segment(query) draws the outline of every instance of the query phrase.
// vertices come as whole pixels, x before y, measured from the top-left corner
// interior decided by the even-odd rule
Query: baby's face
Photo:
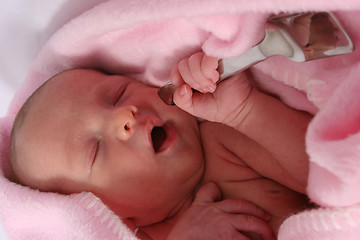
[[[64,192],[68,194],[84,191],[90,191],[97,195],[117,213],[124,217],[155,211],[160,216],[182,202],[185,196],[192,191],[202,176],[203,162],[198,125],[196,119],[178,108],[165,105],[157,95],[157,90],[128,78],[120,76],[110,76],[91,70],[68,70],[52,79],[39,95],[27,117],[17,137],[21,147],[20,155],[26,156],[28,160],[24,162],[27,171],[39,181],[44,183],[45,190]]]

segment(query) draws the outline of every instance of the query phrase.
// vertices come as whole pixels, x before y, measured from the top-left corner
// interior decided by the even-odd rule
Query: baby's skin
[[[176,235],[175,240],[182,233],[184,239],[190,239],[195,234],[195,239],[219,239],[226,236],[230,239],[241,239],[246,236],[252,239],[270,239],[272,234],[267,232],[265,227],[261,228],[253,226],[248,222],[238,218],[251,216],[249,215],[233,215],[229,218],[213,213],[224,212],[237,213],[242,208],[217,206],[220,200],[231,201],[235,199],[249,201],[264,210],[272,216],[268,219],[263,215],[259,214],[249,222],[256,222],[258,226],[264,224],[263,220],[267,220],[275,237],[282,222],[293,213],[303,210],[310,205],[305,194],[308,171],[308,157],[305,151],[305,131],[311,118],[309,114],[291,109],[278,100],[252,88],[244,72],[220,83],[216,84],[219,78],[218,68],[218,59],[207,56],[203,53],[199,52],[184,60],[174,67],[171,74],[172,83],[179,87],[174,96],[174,101],[177,106],[197,117],[207,120],[199,125],[205,158],[205,171],[200,186],[204,186],[193,203],[180,219],[172,230],[172,234]],[[142,229],[155,237],[158,231],[165,224],[161,224]],[[236,218],[242,223],[240,228],[236,223]],[[243,234],[241,238],[235,230],[239,230]],[[209,186],[208,183],[216,183],[216,186]],[[247,202],[243,202],[239,205],[245,206]],[[248,231],[257,233],[250,234],[243,231]],[[200,208],[211,208],[207,211]]]
[[[311,118],[309,114],[291,109],[278,100],[251,87],[247,75],[243,72],[218,84],[218,59],[207,56],[200,52],[184,60],[174,67],[171,73],[171,81],[179,87],[174,96],[175,107],[166,105],[157,97],[157,89],[146,85],[124,76],[108,75],[89,69],[74,69],[56,75],[32,97],[29,108],[25,109],[13,131],[11,166],[17,182],[44,191],[52,191],[69,194],[85,191],[93,192],[133,230],[137,229],[139,239],[273,239],[277,234],[280,225],[286,217],[305,208],[308,202],[305,194],[308,172],[308,157],[305,151],[305,132]],[[197,117],[206,120],[198,124]]]

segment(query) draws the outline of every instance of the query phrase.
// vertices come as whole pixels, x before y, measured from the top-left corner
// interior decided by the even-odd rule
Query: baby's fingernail
[[[187,90],[185,85],[184,85],[180,87],[179,91],[179,95],[181,96],[185,96],[187,94]]]
[[[216,84],[214,84],[210,83],[212,84],[208,84],[207,88],[208,92],[214,93],[212,92],[214,92],[216,88]]]

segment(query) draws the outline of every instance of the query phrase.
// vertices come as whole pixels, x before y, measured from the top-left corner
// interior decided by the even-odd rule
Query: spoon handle
[[[276,30],[266,31],[265,37],[263,41],[259,44],[250,49],[249,51],[242,55],[238,57],[225,59],[220,59],[218,69],[220,76],[218,83],[229,78],[237,73],[246,69],[259,62],[264,60],[270,56],[275,55],[283,55],[287,57],[293,56],[293,49],[292,47],[279,29]],[[159,88],[158,93],[159,97],[168,105],[174,105],[173,99],[173,95],[177,89],[177,87],[171,83],[169,83]]]

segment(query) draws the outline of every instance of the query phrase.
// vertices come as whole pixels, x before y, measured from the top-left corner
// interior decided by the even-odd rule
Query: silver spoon
[[[280,15],[269,18],[265,27],[265,37],[262,42],[252,48],[247,52],[239,57],[220,60],[218,70],[220,74],[219,82],[228,78],[240,71],[242,71],[259,62],[264,60],[269,57],[275,55],[281,55],[286,57],[295,62],[301,62],[349,53],[353,51],[354,47],[353,43],[348,35],[336,17],[331,12],[321,12],[311,13],[299,13],[288,15]],[[173,95],[177,88],[173,83],[169,83],[159,88],[158,93],[159,97],[168,105],[174,105],[173,99]]]

